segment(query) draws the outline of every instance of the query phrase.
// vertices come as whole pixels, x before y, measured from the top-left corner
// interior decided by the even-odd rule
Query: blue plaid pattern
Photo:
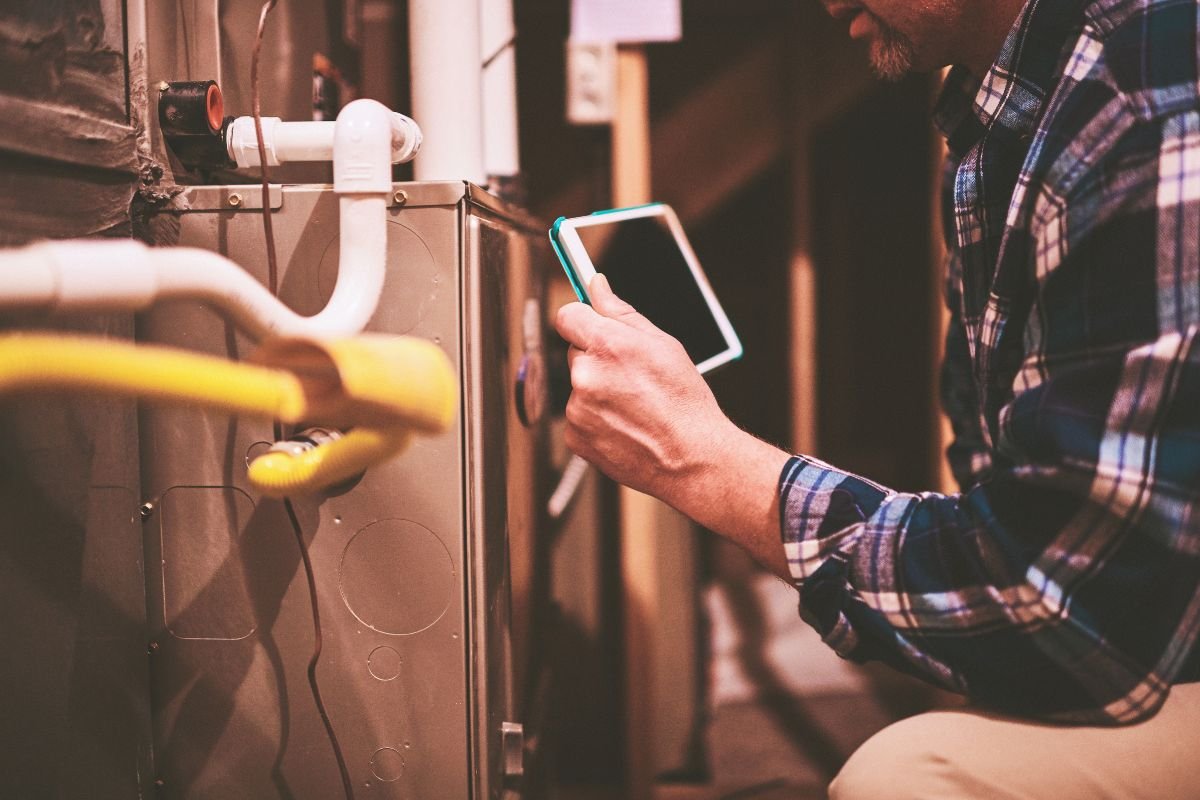
[[[878,659],[1009,713],[1076,722],[1122,724],[1157,711],[1173,683],[1200,680],[1200,160],[1200,0],[1028,0],[991,71],[981,80],[955,68],[947,79],[936,117],[949,143],[944,209],[950,257],[946,295],[952,317],[943,372],[943,398],[956,438],[948,453],[961,493],[900,494],[811,458],[791,458],[780,479],[782,535],[790,569],[801,594],[801,613],[839,654],[857,660]]]

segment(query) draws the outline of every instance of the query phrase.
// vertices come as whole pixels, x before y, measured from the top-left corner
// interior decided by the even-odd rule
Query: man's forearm
[[[781,473],[790,455],[729,424],[728,428],[713,434],[692,466],[663,489],[661,499],[702,525],[739,545],[769,570],[785,580],[791,580],[781,540],[778,485]]]

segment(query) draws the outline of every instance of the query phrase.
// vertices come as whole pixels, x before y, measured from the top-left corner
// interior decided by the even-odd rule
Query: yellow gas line
[[[380,462],[405,449],[411,438],[411,430],[406,428],[383,430],[356,428],[339,439],[299,452],[273,450],[253,460],[249,467],[248,476],[252,484],[266,495],[273,497],[282,497],[305,493],[315,487],[323,488],[349,480],[363,471],[364,466]]]
[[[227,413],[353,428],[346,435],[302,452],[274,450],[252,461],[248,474],[251,484],[272,498],[305,493],[335,485],[404,450],[413,432],[436,433],[451,426],[457,407],[457,384],[448,358],[434,344],[417,338],[367,335],[341,340],[278,339],[267,343],[256,357],[257,364],[240,363],[170,348],[79,336],[14,333],[0,336],[0,394],[23,392],[79,392],[128,397],[160,404],[189,405]]]

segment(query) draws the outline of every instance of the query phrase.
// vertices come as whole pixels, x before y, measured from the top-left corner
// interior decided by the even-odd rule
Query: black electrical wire
[[[350,777],[340,745],[324,704],[317,679],[317,668],[323,647],[323,640],[315,578],[309,553],[297,515],[290,499],[285,498],[283,503],[299,549],[308,587],[314,634],[314,649],[307,668],[307,675],[313,697],[335,757],[342,782],[346,800],[353,800],[354,796]],[[264,136],[261,121],[260,93],[258,79],[258,64],[267,18],[278,0],[267,0],[262,7],[252,54],[251,71],[252,107],[261,168],[263,221],[267,252],[269,289],[274,296],[278,296],[278,281],[277,262],[271,216],[268,169]],[[279,421],[274,421],[274,439],[279,442],[282,438],[282,427]]]
[[[252,109],[261,168],[262,203],[263,221],[268,261],[268,284],[272,294],[277,296],[278,290],[277,263],[273,233],[268,174],[268,167],[264,137],[261,120],[261,109],[258,76],[258,66],[267,18],[271,10],[275,7],[277,0],[266,0],[261,11],[255,41],[252,52],[251,69]]]
[[[302,560],[307,581],[312,611],[314,632],[314,649],[307,668],[307,675],[313,697],[336,759],[346,799],[353,800],[354,795],[350,778],[341,748],[321,696],[316,672],[323,645],[318,602],[314,573],[308,551],[304,541],[300,524],[290,499],[284,499],[284,506],[295,535]]]

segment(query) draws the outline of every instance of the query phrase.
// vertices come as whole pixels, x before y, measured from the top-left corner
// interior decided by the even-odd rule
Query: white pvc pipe
[[[155,300],[192,299],[204,301],[224,312],[240,327],[258,338],[277,336],[301,336],[332,337],[356,334],[364,329],[373,315],[383,288],[386,272],[386,245],[387,201],[384,197],[362,196],[344,196],[339,199],[341,221],[338,280],[326,307],[312,317],[302,317],[271,295],[267,289],[233,262],[213,252],[196,248],[146,249],[159,281]]]
[[[5,308],[36,308],[46,305],[49,299],[55,296],[56,290],[55,272],[46,268],[40,256],[33,249],[29,247],[15,250],[0,251],[0,293]]]
[[[40,243],[0,254],[0,307],[24,307],[60,313],[87,313],[146,310],[161,300],[193,300],[208,303],[254,337],[289,336],[333,337],[360,333],[373,315],[384,278],[386,202],[383,198],[341,198],[343,219],[352,218],[350,236],[341,235],[339,278],[330,301],[320,313],[308,318],[296,314],[236,263],[210,250],[184,247],[152,248],[134,240],[102,239]],[[8,291],[9,279],[22,275],[25,291],[15,299]],[[357,269],[343,270],[341,265],[357,265]]]
[[[409,7],[413,115],[420,120],[428,141],[414,163],[416,180],[467,180],[480,184],[486,181],[483,153],[481,72],[479,56],[481,52],[479,0],[411,0]]]
[[[519,174],[518,120],[516,87],[515,30],[511,0],[481,0],[482,113],[483,153],[485,170],[489,178],[494,176],[509,177]]]
[[[217,253],[197,248],[151,248],[133,240],[101,239],[46,242],[0,253],[0,307],[36,308],[64,312],[140,311],[161,300],[186,299],[208,302],[253,336],[343,336],[358,333],[368,324],[378,304],[386,273],[387,239],[387,199],[391,191],[391,161],[395,143],[395,115],[375,101],[359,100],[345,106],[333,128],[334,191],[339,194],[340,240],[338,279],[328,305],[312,318],[296,314],[235,263]],[[275,152],[311,147],[304,139],[314,128],[301,129],[300,143],[275,137]]]
[[[262,117],[262,123],[268,166],[276,166],[288,162],[331,161],[334,157],[334,143],[336,122],[284,122],[276,117]],[[232,122],[227,132],[227,152],[239,167],[256,167],[260,165],[253,117],[239,117]],[[391,163],[405,163],[415,157],[422,144],[422,131],[411,118],[398,113],[389,112],[392,129]]]

